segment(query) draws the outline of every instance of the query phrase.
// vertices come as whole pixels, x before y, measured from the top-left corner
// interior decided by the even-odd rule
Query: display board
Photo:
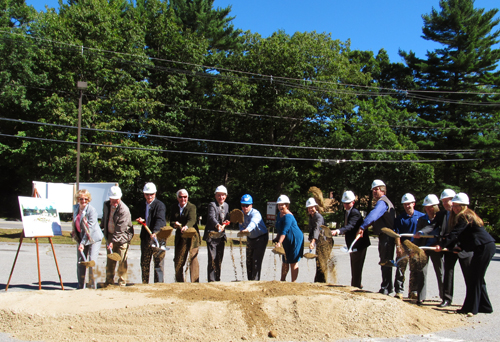
[[[50,200],[41,198],[18,196],[25,237],[51,237],[55,235],[62,235],[60,220],[58,211],[54,202]]]
[[[36,193],[38,197],[53,201],[59,213],[73,213],[73,206],[75,202],[76,185],[72,183],[51,183],[47,182],[33,181],[33,193]],[[79,189],[86,189],[91,193],[92,199],[91,204],[97,210],[98,218],[102,218],[104,201],[108,200],[108,190],[117,183],[79,183]]]

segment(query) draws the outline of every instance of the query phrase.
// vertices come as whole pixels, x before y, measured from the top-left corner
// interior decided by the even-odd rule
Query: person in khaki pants
[[[198,251],[201,239],[196,220],[197,219],[196,206],[188,201],[189,196],[186,189],[179,189],[176,194],[178,203],[172,205],[170,212],[170,225],[176,229],[175,240],[174,269],[176,282],[184,282],[184,274],[183,269],[189,254],[189,260],[188,264],[190,269],[190,276],[191,282],[199,282],[199,270]],[[183,238],[182,235],[188,228],[193,228],[197,231],[193,237]]]
[[[118,267],[118,284],[125,287],[127,279],[127,256],[130,242],[134,234],[130,211],[123,201],[121,201],[122,193],[121,189],[117,186],[112,186],[109,191],[109,200],[104,202],[103,209],[103,217],[100,225],[107,242],[114,253],[118,253],[121,258]],[[106,278],[105,285],[113,285],[116,265],[116,261],[107,258],[106,271]]]

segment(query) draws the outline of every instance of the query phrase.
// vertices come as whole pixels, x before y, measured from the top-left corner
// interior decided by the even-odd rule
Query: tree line
[[[142,186],[150,180],[158,186],[158,197],[166,203],[175,202],[175,190],[186,188],[202,216],[216,186],[223,184],[229,189],[229,206],[238,208],[240,196],[249,192],[263,212],[266,201],[274,201],[282,193],[291,197],[293,210],[303,222],[309,187],[316,186],[338,200],[346,189],[360,196],[370,196],[370,185],[374,178],[386,182],[389,196],[401,212],[400,197],[407,192],[414,194],[419,203],[430,193],[439,194],[445,187],[469,193],[473,207],[488,224],[488,229],[498,236],[500,229],[499,113],[500,87],[497,10],[475,9],[473,0],[441,0],[438,7],[423,15],[423,39],[439,42],[441,47],[419,59],[411,50],[398,52],[405,62],[391,62],[386,51],[351,50],[349,41],[343,42],[326,33],[298,32],[291,35],[279,30],[265,39],[255,32],[243,32],[232,25],[231,7],[214,9],[212,0],[70,0],[56,9],[38,12],[21,0],[0,0],[0,156],[2,196],[0,210],[3,216],[19,217],[17,196],[31,193],[31,181],[75,182],[78,103],[80,92],[75,88],[78,81],[86,81],[89,87],[83,91],[80,182],[118,182],[124,191],[124,200],[134,212],[142,201]],[[327,220],[341,221],[342,207]]]

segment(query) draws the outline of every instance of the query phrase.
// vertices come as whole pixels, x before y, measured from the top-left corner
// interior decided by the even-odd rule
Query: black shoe
[[[447,300],[443,300],[445,301],[441,301],[443,302],[439,304],[438,307],[442,308],[446,307],[451,306],[451,302]]]
[[[381,289],[380,288],[379,293],[386,295],[389,295],[389,291],[386,289]]]

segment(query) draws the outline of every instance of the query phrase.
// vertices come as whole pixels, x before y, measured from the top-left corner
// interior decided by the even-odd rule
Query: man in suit
[[[225,223],[229,223],[229,206],[225,201],[227,197],[227,190],[225,186],[221,185],[215,189],[215,201],[208,204],[208,213],[207,222],[204,233],[203,240],[207,241],[208,261],[207,270],[208,282],[220,281],[220,271],[223,258],[226,238],[225,231]]]
[[[189,194],[185,188],[177,191],[176,195],[178,203],[171,206],[170,213],[170,225],[176,229],[175,240],[175,244],[174,265],[176,282],[184,282],[184,276],[183,269],[189,254],[189,260],[188,264],[190,269],[190,276],[191,282],[199,282],[199,270],[198,251],[201,240],[196,220],[197,220],[196,206],[188,201]],[[182,237],[182,234],[188,230],[188,228],[195,228],[196,234],[191,237]]]
[[[394,223],[396,216],[396,211],[391,201],[387,198],[386,194],[387,190],[384,182],[377,179],[372,182],[372,192],[373,198],[377,201],[372,211],[367,216],[357,232],[363,237],[366,229],[371,225],[373,225],[373,233],[379,237],[379,241],[378,248],[380,261],[383,262],[394,259],[394,253],[395,243],[394,238],[390,237],[386,234],[381,234],[381,228],[387,227],[388,228],[394,230]],[[381,266],[382,281],[379,293],[388,295],[393,292],[392,272],[392,268],[390,267]]]
[[[166,226],[166,220],[165,216],[166,212],[166,207],[161,201],[156,198],[157,189],[154,183],[146,183],[143,189],[143,193],[145,198],[145,204],[142,211],[145,215],[145,221],[152,234],[151,236],[143,226],[140,233],[141,245],[141,262],[142,284],[149,284],[151,259],[153,258],[154,262],[154,283],[160,282],[164,282],[164,264],[163,260],[164,254],[157,254],[152,247],[156,233],[160,231],[161,228]]]
[[[358,209],[354,208],[355,202],[355,194],[351,191],[345,191],[342,197],[342,200],[345,211],[345,215],[344,226],[339,229],[332,231],[332,235],[345,235],[346,246],[350,246],[355,239],[363,220],[362,216]],[[371,244],[367,233],[354,244],[353,249],[357,251],[350,253],[351,273],[351,286],[362,289],[362,270],[366,256],[367,248]]]
[[[130,211],[123,201],[121,201],[122,193],[121,189],[117,185],[110,188],[108,195],[110,200],[104,202],[103,209],[103,216],[100,225],[109,247],[114,253],[118,253],[121,258],[118,268],[118,284],[121,286],[126,286],[128,264],[127,263],[127,258],[130,242],[134,234]],[[113,285],[116,265],[116,261],[107,258],[106,271],[106,278],[105,285]]]

